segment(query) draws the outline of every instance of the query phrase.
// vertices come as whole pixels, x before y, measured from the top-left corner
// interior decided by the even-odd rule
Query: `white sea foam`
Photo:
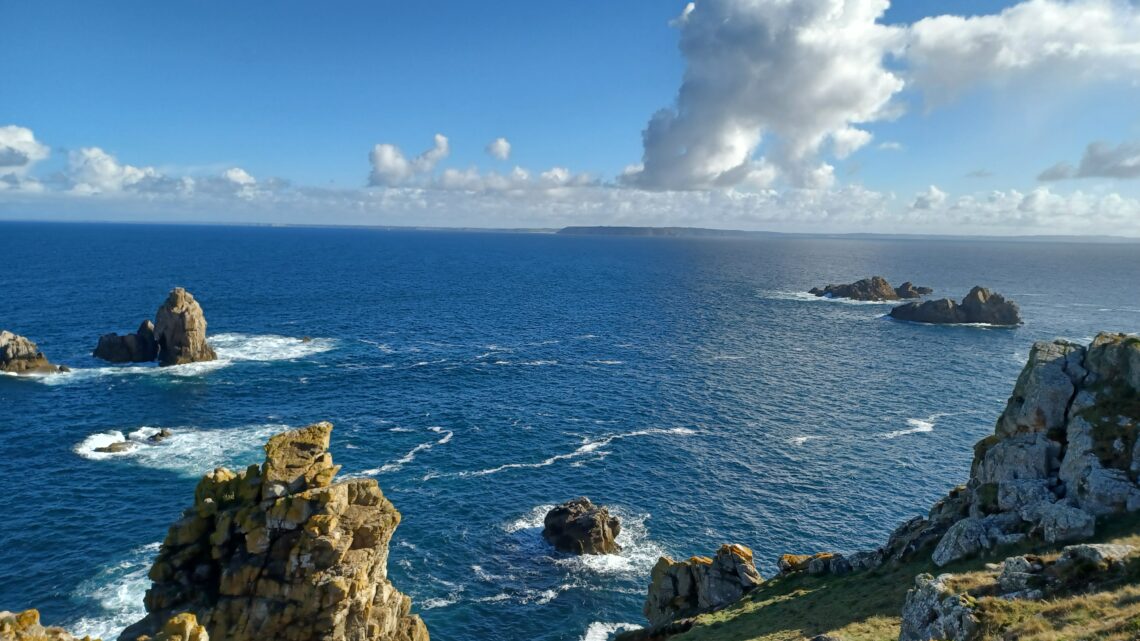
[[[555,559],[554,564],[569,570],[574,575],[588,574],[609,576],[622,575],[635,578],[647,574],[665,551],[659,544],[649,538],[649,532],[646,523],[651,516],[646,513],[632,513],[619,506],[609,506],[610,512],[621,520],[621,531],[615,541],[623,548],[618,554],[596,555],[578,555]],[[506,523],[502,527],[509,534],[532,536],[534,545],[549,549],[540,536],[545,516],[555,505],[538,505],[528,513]]]
[[[493,474],[512,469],[521,469],[545,467],[564,460],[569,460],[589,455],[603,457],[609,453],[601,449],[615,441],[628,438],[658,435],[694,435],[697,431],[686,428],[673,428],[671,429],[650,429],[612,435],[596,440],[585,438],[580,446],[572,452],[552,456],[539,462],[515,463],[508,463],[492,468],[475,471],[466,471],[445,475],[452,477],[480,476]]]
[[[906,419],[906,422],[910,427],[906,429],[889,432],[881,436],[886,439],[893,439],[902,436],[920,433],[926,433],[934,431],[935,423],[938,418],[947,415],[944,413],[939,413],[929,416],[924,419],[910,418]]]
[[[397,471],[401,469],[407,464],[412,462],[419,453],[430,450],[437,445],[444,445],[450,442],[455,434],[451,431],[438,426],[434,426],[427,429],[443,436],[437,440],[419,444],[413,448],[403,456],[378,468],[369,469],[361,472],[362,475],[367,475],[371,476],[379,474]],[[394,431],[398,428],[394,428],[390,431]]]
[[[805,435],[803,436],[799,436],[789,439],[792,444],[798,446],[803,444],[810,440],[820,438],[817,436]]]
[[[241,465],[243,461],[240,456],[247,453],[253,456],[246,463],[259,460],[260,456],[253,455],[271,435],[287,430],[289,426],[278,424],[265,424],[226,429],[201,429],[190,427],[173,427],[171,436],[157,443],[152,443],[147,439],[160,429],[145,425],[126,434],[114,430],[90,435],[74,447],[74,451],[83,458],[95,461],[111,459],[128,460],[144,467],[170,470],[191,477],[198,477],[205,471],[221,465]],[[103,447],[117,442],[126,442],[129,446],[126,451],[115,453],[96,452],[96,448]]]
[[[833,303],[855,305],[868,305],[879,306],[887,304],[895,304],[899,301],[864,301],[845,298],[838,298],[827,296],[817,296],[808,292],[790,291],[766,291],[761,293],[761,297],[777,300],[788,300],[808,302],[818,302]]]
[[[624,364],[624,361],[618,360],[592,360],[587,363],[598,365],[620,365]]]
[[[128,376],[140,376],[197,377],[227,367],[235,362],[296,360],[335,349],[337,340],[319,338],[306,341],[299,338],[274,335],[250,335],[234,333],[225,333],[209,337],[208,341],[217,354],[217,360],[164,367],[158,367],[153,364],[143,364],[89,368],[74,368],[69,372],[63,372],[39,378],[44,384],[59,385],[105,377]]]
[[[156,542],[134,549],[122,560],[105,566],[93,577],[79,584],[72,596],[78,599],[95,601],[96,607],[83,609],[98,611],[65,626],[74,634],[80,637],[87,635],[93,638],[114,639],[129,625],[145,617],[144,595],[151,583],[147,575],[161,544]]]
[[[613,637],[616,633],[641,629],[642,625],[631,623],[618,623],[594,622],[590,623],[580,641],[607,641]]]

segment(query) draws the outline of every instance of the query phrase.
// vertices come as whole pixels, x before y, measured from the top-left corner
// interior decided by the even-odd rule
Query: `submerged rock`
[[[269,639],[296,641],[428,641],[428,631],[420,618],[411,613],[411,600],[397,590],[387,579],[388,543],[401,518],[373,479],[359,478],[333,482],[338,469],[327,449],[333,425],[320,423],[274,436],[266,445],[266,462],[236,473],[221,467],[203,477],[195,492],[194,503],[170,529],[148,576],[154,581],[145,598],[147,617],[124,630],[119,641],[132,641],[161,634],[162,623],[177,614],[190,613],[197,623],[181,622],[190,631],[200,625],[214,641],[259,641]]]
[[[63,371],[70,371],[65,368],[53,365],[31,340],[8,331],[0,331],[0,371],[19,374],[52,373]]]
[[[1015,326],[1021,324],[1020,311],[1016,303],[1007,300],[1001,295],[980,287],[974,287],[959,304],[948,298],[920,303],[912,302],[893,308],[890,313],[891,317],[901,320],[933,324],[986,324],[1000,326]]]
[[[75,637],[62,628],[57,627],[43,626],[40,621],[40,613],[33,608],[19,613],[0,611],[0,641],[99,641],[88,636],[80,637]]]
[[[158,356],[158,347],[154,332],[154,324],[149,320],[144,320],[135,333],[122,335],[111,333],[101,336],[93,353],[96,358],[115,363],[128,363],[153,362]]]
[[[166,366],[216,360],[216,354],[206,341],[206,332],[207,324],[201,307],[191,294],[180,286],[171,291],[163,305],[157,311],[154,326],[155,339],[157,343],[159,365]]]
[[[616,542],[616,537],[620,534],[621,528],[619,519],[611,515],[606,507],[596,506],[586,497],[581,497],[562,504],[549,511],[544,519],[543,538],[560,551],[578,554],[614,554],[622,549]]]
[[[714,558],[695,556],[684,562],[677,562],[668,557],[661,557],[653,569],[647,598],[643,611],[651,626],[663,626],[676,619],[716,609],[737,600],[744,594],[762,583],[763,579],[755,567],[751,550],[741,545],[721,545]]]
[[[932,288],[924,287],[916,287],[909,281],[897,288],[892,287],[887,280],[880,276],[874,276],[848,284],[830,284],[822,288],[813,288],[808,292],[820,297],[841,298],[864,301],[884,301],[897,300],[901,298],[918,298],[933,292]]]

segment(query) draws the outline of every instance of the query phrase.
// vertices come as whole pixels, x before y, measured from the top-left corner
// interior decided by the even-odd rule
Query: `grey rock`
[[[1095,518],[1090,514],[1065,502],[1047,504],[1039,504],[1021,509],[1021,518],[1034,524],[1034,531],[1039,533],[1046,542],[1053,543],[1082,540],[1093,536],[1095,528]]]
[[[1082,381],[1087,373],[1081,364],[1085,352],[1084,348],[1074,343],[1059,340],[1051,342],[1038,342],[1034,344],[1027,363],[1016,381],[1013,392],[995,430],[999,437],[1028,432],[1050,432],[1064,429],[1067,418],[1066,412],[1069,402],[1073,398],[1076,385]]]
[[[1112,566],[1122,564],[1124,560],[1135,552],[1136,548],[1130,545],[1118,544],[1079,544],[1064,547],[1057,561],[1058,564],[1063,565],[1080,561],[1100,566]]]
[[[808,292],[821,297],[842,298],[865,301],[882,301],[897,300],[899,296],[895,289],[882,276],[873,276],[873,277],[860,280],[853,283],[840,285],[830,284],[822,288],[814,288]]]
[[[979,323],[1002,326],[1015,326],[1021,323],[1020,311],[1016,303],[1007,300],[1001,295],[980,287],[974,287],[959,304],[950,299],[943,299],[921,303],[913,302],[893,308],[889,315],[894,318],[914,322],[937,324],[975,324]]]
[[[1043,478],[1035,480],[1020,480],[1003,482],[998,484],[998,492],[997,497],[999,509],[1004,512],[1016,512],[1024,507],[1041,503],[1052,503],[1058,499],[1050,489],[1047,482]]]
[[[148,320],[144,320],[135,333],[122,335],[111,333],[101,336],[93,353],[95,357],[114,363],[134,363],[154,361],[158,356],[158,347],[154,334],[154,324]]]
[[[1009,557],[1002,563],[1000,573],[998,577],[998,583],[1003,593],[1014,594],[1036,588],[1045,580],[1041,575],[1044,569],[1044,565],[1038,561],[1024,556]]]
[[[18,374],[54,373],[60,371],[58,367],[51,364],[35,343],[25,337],[6,331],[0,331],[0,371]]]
[[[687,561],[677,562],[668,557],[661,557],[653,568],[647,598],[643,611],[651,626],[661,626],[679,618],[691,616],[732,603],[762,583],[763,579],[755,568],[751,549],[740,545],[722,545],[714,558],[692,557]]]
[[[979,628],[979,620],[969,600],[947,588],[945,583],[950,575],[942,575],[936,578],[927,573],[915,577],[915,587],[908,591],[902,613],[899,641],[968,641],[974,638]]]
[[[207,324],[202,308],[192,295],[180,286],[171,291],[163,305],[157,311],[154,326],[155,337],[158,347],[158,358],[160,366],[165,366],[215,360],[216,354],[206,341]]]
[[[865,551],[852,554],[847,558],[854,572],[860,572],[872,570],[882,566],[883,562],[883,554],[881,550]]]
[[[931,557],[934,563],[940,567],[957,560],[973,557],[982,552],[1007,543],[1011,534],[1018,534],[1014,531],[1020,524],[1020,518],[1015,514],[999,514],[983,517],[969,517],[953,524],[940,541]]]

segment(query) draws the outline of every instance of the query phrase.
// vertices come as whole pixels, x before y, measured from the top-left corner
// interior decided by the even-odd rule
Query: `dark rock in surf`
[[[18,374],[52,373],[69,370],[51,364],[35,343],[28,339],[8,331],[0,331],[0,371]]]
[[[873,276],[853,283],[836,285],[830,284],[823,288],[813,288],[808,292],[819,297],[842,298],[863,301],[888,301],[906,298],[918,298],[934,291],[927,287],[916,287],[909,281],[897,288],[892,287],[886,279],[880,276]]]
[[[135,333],[122,335],[111,333],[101,336],[93,353],[95,357],[114,363],[129,363],[152,362],[158,357],[158,347],[154,332],[154,324],[149,320],[144,320]]]
[[[611,515],[606,507],[596,506],[586,497],[581,497],[562,504],[549,511],[544,519],[543,537],[558,550],[578,554],[614,554],[622,549],[615,541],[621,530],[619,519]]]

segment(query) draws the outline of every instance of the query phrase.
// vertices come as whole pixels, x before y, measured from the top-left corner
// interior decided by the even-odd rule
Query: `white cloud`
[[[836,157],[846,156],[871,140],[870,134],[854,126],[895,116],[890,100],[903,86],[903,80],[882,65],[885,54],[902,50],[905,30],[876,22],[888,6],[887,0],[800,0],[796,2],[757,2],[753,0],[702,0],[673,22],[681,30],[680,47],[688,66],[674,106],[654,114],[643,134],[644,151],[642,168],[624,176],[628,183],[651,189],[698,189],[739,184],[753,169],[754,155],[767,134],[774,139],[765,156],[792,185],[825,185],[826,168],[813,160],[825,142],[831,141]]]
[[[505,137],[498,137],[486,146],[485,151],[492,157],[496,159],[505,161],[509,158],[511,151],[511,144]]]
[[[82,194],[95,194],[120,191],[136,186],[145,187],[156,184],[161,184],[161,174],[152,167],[138,167],[126,164],[120,164],[114,156],[97,147],[87,147],[69,152],[67,175],[71,182],[72,191]]]
[[[433,147],[425,151],[415,158],[409,161],[397,146],[390,144],[376,144],[370,154],[370,160],[372,167],[369,184],[375,186],[397,186],[420,174],[430,173],[439,162],[451,154],[448,137],[438,133],[434,136]]]
[[[895,141],[886,141],[881,143],[876,147],[880,150],[887,151],[903,151],[905,148],[903,144],[899,142]]]
[[[1048,168],[1038,175],[1039,181],[1053,181],[1074,178],[1100,178],[1133,179],[1140,178],[1140,141],[1125,142],[1113,147],[1103,142],[1095,142],[1087,145],[1078,167],[1075,168],[1067,162],[1060,162]]]
[[[222,177],[237,185],[246,186],[256,184],[256,179],[243,169],[238,167],[233,167],[223,172]]]
[[[911,209],[926,210],[937,209],[945,203],[948,197],[947,193],[939,189],[937,186],[931,185],[923,192],[918,193],[911,205]]]
[[[964,17],[948,15],[923,19],[912,25],[905,57],[910,76],[932,104],[939,104],[983,83],[1000,86],[1019,78],[1037,77],[1042,81],[1054,79],[1065,84],[1067,91],[1078,81],[1132,80],[1140,70],[1140,7],[1123,0],[1027,0],[1004,10],[999,14]]]
[[[33,131],[24,127],[10,125],[0,127],[0,176],[10,175],[19,176],[24,176],[31,167],[38,162],[47,158],[50,154],[50,148],[36,140]]]

